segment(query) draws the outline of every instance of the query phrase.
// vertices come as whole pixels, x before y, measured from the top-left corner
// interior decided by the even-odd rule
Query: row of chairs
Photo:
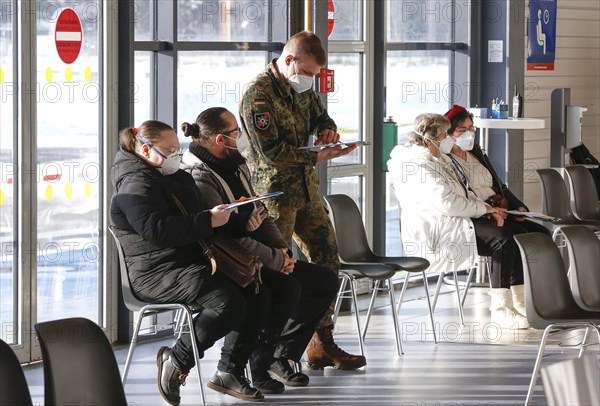
[[[531,401],[548,337],[552,331],[579,328],[586,328],[579,356],[583,354],[591,330],[596,331],[600,343],[600,288],[600,241],[594,232],[585,225],[570,225],[561,227],[568,250],[570,272],[567,277],[560,251],[552,239],[541,233],[531,233],[515,236],[523,258],[526,287],[526,301],[528,321],[538,328],[545,328],[527,395],[526,405]],[[407,259],[402,257],[396,258],[376,256],[369,247],[358,207],[350,197],[343,195],[331,195],[325,197],[338,242],[342,264],[341,274],[343,281],[336,308],[336,315],[342,295],[349,292],[353,301],[361,351],[366,334],[374,300],[382,282],[386,282],[392,308],[395,304],[391,279],[397,271],[422,272],[431,323],[433,327],[433,313],[425,276],[426,263],[395,268],[388,266],[390,262],[400,262]],[[367,278],[375,283],[367,313],[366,325],[361,332],[355,287],[358,280]],[[407,274],[396,311],[392,311],[398,354],[402,353],[397,319],[408,278]],[[466,294],[461,299],[457,288],[457,297],[460,309]],[[349,291],[343,290],[347,283],[350,287]],[[472,277],[472,269],[468,278]]]
[[[44,378],[44,404],[48,406],[74,404],[127,406],[127,402],[113,350],[105,334],[97,324],[85,318],[71,318],[35,324],[35,330],[39,340],[43,358]],[[24,373],[16,356],[8,345],[0,339],[0,406],[11,405],[32,406],[32,400]]]
[[[594,232],[583,226],[570,226],[562,229],[568,248],[571,265],[569,280],[559,249],[551,238],[541,233],[533,233],[521,234],[514,237],[519,247],[522,256],[525,280],[527,318],[530,323],[538,328],[544,328],[525,403],[527,406],[531,401],[549,335],[556,331],[562,330],[585,329],[578,357],[583,355],[591,331],[595,331],[600,344],[600,270],[600,242]]]
[[[123,250],[116,239],[119,256],[124,300],[130,310],[140,312],[128,354],[121,385],[117,364],[109,344],[100,328],[89,320],[81,319],[60,320],[36,325],[44,359],[45,391],[45,404],[60,404],[77,399],[104,400],[105,390],[91,391],[85,385],[77,384],[72,379],[73,371],[77,371],[78,378],[96,380],[98,363],[87,355],[76,358],[85,360],[85,365],[74,365],[59,360],[72,359],[78,336],[89,342],[91,336],[101,349],[93,353],[109,360],[106,376],[102,377],[94,387],[103,389],[103,384],[121,389],[112,392],[108,404],[124,404],[124,386],[137,341],[141,322],[144,317],[167,311],[177,310],[174,328],[175,334],[189,333],[193,335],[192,313],[200,310],[177,304],[148,304],[137,299],[130,286]],[[405,280],[399,300],[395,302],[392,278],[397,272],[422,273],[432,328],[434,324],[425,271],[430,264],[425,260],[418,258],[396,257],[384,257],[375,255],[369,247],[359,210],[353,200],[344,195],[332,195],[325,197],[340,245],[340,257],[343,262],[341,273],[342,283],[336,306],[336,316],[343,293],[351,293],[355,310],[359,343],[364,355],[363,343],[365,339],[377,292],[383,290],[388,292],[392,309],[397,305],[396,311],[392,311],[398,354],[403,354],[397,317],[408,282],[408,274]],[[594,233],[583,227],[564,228],[572,269],[579,270],[570,274],[575,296],[569,301],[563,290],[563,296],[552,293],[543,293],[548,286],[529,280],[527,311],[531,322],[546,329],[544,337],[553,329],[572,327],[572,320],[567,323],[555,324],[553,316],[562,317],[560,312],[551,313],[555,307],[549,306],[539,300],[550,297],[553,303],[571,310],[576,306],[585,307],[585,311],[599,313],[600,291],[594,288],[600,281],[597,271],[594,280],[590,281],[600,260],[600,248],[589,242],[594,241],[600,245]],[[356,282],[364,278],[373,281],[374,287],[367,313],[367,320],[361,332],[356,296]],[[526,256],[533,243],[525,241],[523,256],[527,270],[529,261],[540,269],[547,268],[546,262],[540,267],[536,259],[532,260]],[[545,343],[547,338],[543,338],[528,397],[529,401],[534,386]],[[29,398],[27,387],[23,385],[19,383],[9,385],[20,389],[10,394],[22,393]],[[546,242],[537,241],[532,245],[543,252],[551,251]],[[2,343],[3,359],[9,359],[6,349],[12,353],[7,345]],[[22,373],[7,374],[3,369],[3,376],[10,376],[18,381]],[[202,382],[198,372],[198,378],[203,404],[205,400]],[[558,284],[551,283],[550,288],[562,287],[562,280],[557,276]],[[532,287],[542,286],[540,293],[533,294]],[[545,274],[543,279],[547,283],[556,279]],[[61,342],[60,337],[69,339],[68,346]],[[528,269],[525,278],[534,278]],[[2,399],[2,404],[10,404],[8,400]],[[195,356],[199,362],[198,352],[195,348]],[[565,296],[563,301],[554,299]],[[86,370],[92,375],[86,378]],[[83,345],[79,350],[86,352]],[[521,236],[517,240],[521,244]],[[564,270],[562,276],[566,278]]]
[[[437,343],[437,336],[434,326],[434,312],[441,285],[445,276],[444,272],[439,275],[432,303],[430,298],[426,272],[430,262],[422,258],[408,257],[387,257],[374,254],[369,245],[359,209],[354,201],[349,196],[340,194],[326,195],[324,199],[329,212],[329,217],[333,225],[337,240],[341,265],[340,276],[342,280],[334,317],[336,317],[340,307],[341,299],[350,298],[355,311],[355,317],[361,351],[364,355],[363,346],[377,293],[383,291],[388,293],[390,302],[393,310],[395,302],[396,310],[392,312],[398,355],[403,354],[397,317],[402,305],[410,274],[421,274],[425,292],[434,342]],[[373,286],[364,328],[361,330],[356,293],[358,281],[368,279]],[[463,293],[461,296],[457,273],[453,272],[457,303],[461,325],[464,325],[463,306],[474,272],[476,268],[470,268]],[[407,272],[400,295],[396,303],[392,279],[399,272]],[[490,257],[478,257],[481,262],[486,268],[489,280],[491,281]]]
[[[573,225],[583,225],[594,230],[600,230],[600,205],[593,177],[584,166],[570,166],[565,168],[566,176],[571,191],[570,195],[564,179],[556,170],[549,168],[537,170],[540,181],[542,196],[542,209],[544,213],[550,216],[561,219],[555,222],[546,224],[553,233],[553,239],[563,227]]]

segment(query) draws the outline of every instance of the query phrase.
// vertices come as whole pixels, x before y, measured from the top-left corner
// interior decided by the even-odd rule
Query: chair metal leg
[[[397,350],[398,355],[402,355],[404,354],[402,345],[401,340],[401,335],[399,323],[397,314],[394,310],[394,306],[396,302],[395,299],[395,294],[391,278],[387,280],[387,290],[389,295],[391,310],[392,308],[392,313],[395,335]]]
[[[401,306],[403,302],[404,295],[407,288],[408,282],[408,274],[407,274],[403,283],[403,284],[400,296],[397,302],[396,310],[396,314],[399,314],[400,312]]]
[[[433,310],[430,299],[426,273],[424,270],[423,273],[422,271],[424,287],[429,311],[430,320],[432,328],[434,339],[434,343],[438,344],[437,343],[437,338],[435,328],[435,324],[433,316]]]
[[[463,295],[461,301],[461,306],[464,306],[464,304],[468,291],[469,290],[473,274],[475,270],[475,268],[471,268],[469,272],[465,286],[465,291],[464,289]]]
[[[590,324],[586,329],[582,342],[580,350],[577,358],[581,358],[584,352],[587,345],[587,340],[589,336],[589,332],[591,328],[592,329],[596,332],[598,340],[599,345],[600,343],[600,329],[592,324],[590,322]]]
[[[436,292],[435,290],[432,306],[433,311],[435,311],[436,303],[437,305],[437,300],[441,286],[445,274],[444,272],[440,272],[440,273],[437,284],[436,285]]]
[[[583,322],[563,323],[557,323],[551,324],[545,329],[542,337],[530,383],[526,399],[524,405],[526,406],[530,404],[537,380],[538,374],[540,370],[546,344],[549,334],[554,330],[578,328],[586,327],[586,330],[580,351],[578,356],[581,357],[583,350],[587,341],[589,330],[592,329],[596,332],[599,344],[600,344],[600,329],[594,323],[582,321]]]
[[[365,324],[362,335],[363,341],[363,342],[366,341],[366,335],[368,328],[373,309],[376,296],[380,288],[381,281],[377,280],[374,285],[367,313]],[[393,307],[395,303],[391,306],[393,310]]]
[[[336,303],[334,309],[334,313],[332,317],[333,323],[336,323],[339,312],[341,305],[342,298],[346,298],[346,294],[351,292],[348,290],[346,290],[347,283],[351,283],[350,277],[345,274],[341,273],[337,276],[342,279],[336,300]]]
[[[492,274],[491,265],[492,267],[490,260],[486,261],[486,266],[488,277],[489,284],[489,288],[492,289]]]
[[[123,386],[125,386],[128,374],[136,344],[137,344],[139,332],[143,318],[145,315],[145,308],[142,308],[139,313],[138,319],[133,333],[124,369],[122,379]]]
[[[555,328],[553,323],[545,328],[541,341],[539,349],[535,364],[530,383],[528,390],[527,396],[525,402],[525,406],[529,405],[534,391],[538,373],[540,369],[545,347],[547,339],[551,330]]]
[[[182,334],[184,333],[183,330],[184,326],[186,322],[186,316],[183,309],[179,309],[175,311],[174,324],[174,331],[177,335],[177,339],[180,339]]]
[[[458,283],[458,279],[456,270],[454,270],[453,273],[455,284],[455,288],[456,292],[460,318],[461,326],[464,326],[464,317],[462,304],[461,302],[460,291]]]
[[[362,338],[360,325],[359,314],[359,310],[356,292],[355,281],[354,277],[349,276],[350,280],[350,284],[355,316],[357,326],[357,330],[359,341],[361,353],[364,357],[364,344]]]
[[[339,273],[338,277],[342,279],[336,302],[332,319],[334,324],[336,323],[340,308],[341,304],[341,300],[348,297],[347,294],[350,293],[350,298],[352,299],[352,303],[351,307],[354,306],[354,311],[360,348],[361,350],[361,354],[364,355],[364,348],[360,324],[359,315],[359,310],[355,286],[355,281],[353,277],[347,274],[343,273]],[[346,286],[350,286],[347,289]]]
[[[182,310],[185,314],[185,318],[186,318],[194,355],[196,361],[196,365],[198,377],[198,381],[202,400],[202,405],[205,405],[205,395],[201,375],[200,357],[198,348],[197,343],[196,335],[193,323],[193,316],[191,311],[187,308]]]

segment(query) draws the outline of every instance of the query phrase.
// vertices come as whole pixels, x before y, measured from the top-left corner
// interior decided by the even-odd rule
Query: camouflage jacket
[[[308,145],[310,135],[320,133],[323,129],[330,128],[336,130],[335,122],[329,117],[319,97],[311,90],[300,93],[295,92],[281,76],[273,60],[262,73],[249,83],[240,103],[240,116],[243,129],[248,136],[249,146],[244,152],[257,192],[285,191],[278,199],[279,204],[295,206],[300,201],[318,199],[318,180],[314,168],[318,153],[297,149]]]

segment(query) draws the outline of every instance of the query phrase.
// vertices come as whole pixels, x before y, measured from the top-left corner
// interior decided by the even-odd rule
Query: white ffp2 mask
[[[288,82],[292,89],[296,91],[297,93],[301,93],[306,91],[312,88],[314,83],[314,77],[303,75],[298,74],[296,63],[297,62],[293,61],[294,65],[294,69],[296,73],[288,78]]]

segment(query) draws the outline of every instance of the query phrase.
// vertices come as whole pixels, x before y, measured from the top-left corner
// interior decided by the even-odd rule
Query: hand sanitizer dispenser
[[[579,106],[566,106],[566,148],[571,149],[578,146],[582,144],[582,124],[583,112],[587,111],[587,108]]]

